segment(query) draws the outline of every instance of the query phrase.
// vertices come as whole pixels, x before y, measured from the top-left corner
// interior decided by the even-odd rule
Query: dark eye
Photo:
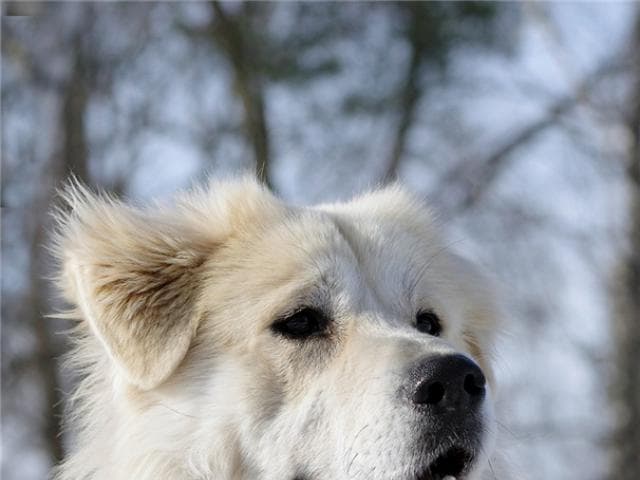
[[[431,311],[425,311],[419,312],[416,316],[416,328],[421,332],[431,335],[435,336],[439,336],[442,330],[439,317],[435,313]]]
[[[325,316],[317,310],[310,308],[305,308],[274,323],[271,328],[276,332],[286,337],[293,339],[304,339],[309,337],[323,335],[326,331],[328,326],[328,322]]]

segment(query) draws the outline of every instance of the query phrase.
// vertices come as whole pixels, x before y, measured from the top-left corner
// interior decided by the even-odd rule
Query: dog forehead
[[[265,259],[279,259],[289,263],[296,261],[308,262],[310,257],[315,261],[327,256],[348,252],[355,255],[358,263],[378,263],[393,264],[416,257],[412,260],[418,261],[437,252],[441,245],[433,216],[425,204],[398,184],[384,188],[360,195],[351,201],[307,207],[297,207],[278,202],[258,202],[260,208],[253,209],[247,221],[241,222],[242,227],[234,230],[243,233],[234,236],[248,253],[257,251]]]
[[[225,245],[212,258],[211,275],[220,277],[220,283],[233,290],[236,285],[242,285],[244,294],[253,293],[260,298],[265,296],[264,292],[270,292],[269,295],[281,292],[295,295],[295,290],[307,290],[327,277],[339,278],[348,272],[353,273],[357,263],[349,246],[341,235],[333,220],[327,214],[307,208],[287,207],[279,215],[271,217],[254,228],[246,229],[240,234],[231,237]]]
[[[442,256],[442,249],[429,212],[423,204],[399,189],[388,189],[362,196],[350,202],[308,207],[280,206],[277,215],[260,215],[255,222],[245,222],[252,228],[243,228],[214,258],[212,273],[229,292],[225,297],[233,298],[237,285],[242,285],[243,296],[251,294],[258,298],[273,299],[273,304],[287,301],[287,297],[299,297],[296,292],[311,291],[320,286],[325,293],[334,292],[352,299],[346,303],[354,307],[368,290],[387,305],[403,303],[411,288],[424,272],[424,265],[431,263],[429,271],[437,276],[438,267],[433,260]]]
[[[369,193],[349,202],[326,205],[316,207],[330,216],[337,229],[353,251],[360,265],[386,275],[390,274],[389,269],[399,269],[410,276],[411,271],[428,262],[437,263],[432,261],[445,252],[434,217],[426,205],[400,187],[392,186],[380,191]]]
[[[308,208],[290,208],[280,220],[269,225],[254,237],[256,247],[264,258],[268,257],[294,265],[307,264],[312,263],[316,266],[324,260],[334,261],[337,257],[342,264],[352,255],[348,244],[342,236],[339,228],[331,217],[325,213]]]
[[[272,225],[260,240],[267,256],[277,253],[276,258],[285,259],[291,264],[333,265],[334,269],[341,270],[349,264],[369,276],[373,275],[380,280],[391,279],[399,280],[404,276],[411,276],[412,271],[442,251],[441,243],[430,217],[412,205],[385,203],[383,199],[373,205],[368,204],[370,199],[365,198],[360,201],[335,205],[331,208],[319,207],[309,207],[292,209],[282,222]],[[382,207],[390,207],[389,211]]]

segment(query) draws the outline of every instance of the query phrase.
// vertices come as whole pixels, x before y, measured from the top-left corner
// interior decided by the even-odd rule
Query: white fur
[[[55,250],[60,261],[59,286],[76,309],[67,315],[78,319],[69,366],[82,378],[68,405],[67,424],[74,437],[65,462],[54,471],[55,480],[249,480],[292,480],[298,476],[307,480],[413,480],[428,453],[416,451],[415,437],[422,420],[397,394],[409,366],[429,355],[462,352],[478,361],[491,383],[483,409],[486,434],[475,469],[464,480],[479,480],[488,467],[495,434],[492,405],[491,353],[497,315],[488,285],[469,263],[451,253],[439,237],[434,220],[424,205],[397,185],[366,194],[350,202],[307,208],[287,207],[250,179],[214,183],[178,197],[174,206],[130,207],[73,185],[64,193],[71,210],[61,214]],[[269,328],[272,322],[304,305],[327,311],[334,324],[330,339],[305,344],[280,337]],[[417,311],[428,308],[436,310],[443,321],[444,333],[439,339],[419,332],[411,325]]]

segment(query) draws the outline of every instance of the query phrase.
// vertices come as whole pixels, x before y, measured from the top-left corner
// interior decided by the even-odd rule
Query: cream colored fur
[[[68,404],[67,425],[73,437],[67,458],[54,472],[55,480],[249,480],[340,480],[413,480],[427,453],[416,451],[416,415],[399,401],[396,394],[408,366],[427,354],[463,352],[477,361],[491,381],[491,356],[497,316],[488,285],[468,262],[451,253],[439,236],[431,214],[422,203],[397,185],[360,196],[351,202],[304,208],[286,206],[250,178],[213,183],[179,196],[173,203],[133,207],[74,185],[64,191],[67,207],[60,212],[55,251],[60,264],[59,285],[74,309],[67,315],[77,318],[74,349],[67,361],[81,379]],[[320,342],[296,342],[274,334],[271,323],[305,305],[326,310],[333,322],[331,339]],[[491,403],[493,382],[484,408],[485,430],[482,452],[468,480],[478,480],[487,469],[495,431]],[[418,332],[412,324],[417,310],[435,309],[444,323],[440,339]]]

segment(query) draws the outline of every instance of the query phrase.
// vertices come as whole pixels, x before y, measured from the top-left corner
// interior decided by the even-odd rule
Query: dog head
[[[179,197],[174,206],[131,207],[75,187],[66,192],[71,211],[62,215],[56,250],[61,261],[60,283],[68,300],[78,307],[86,332],[79,341],[85,352],[94,349],[90,378],[80,385],[89,399],[82,415],[106,416],[103,425],[120,439],[110,443],[112,469],[143,474],[173,472],[173,478],[252,478],[286,480],[362,479],[399,480],[476,479],[487,464],[493,433],[491,352],[497,314],[489,287],[472,265],[451,252],[439,237],[431,214],[421,202],[396,185],[346,202],[307,208],[287,206],[251,180],[216,183]],[[90,421],[85,423],[77,451],[98,438]],[[110,399],[96,399],[98,387]]]

